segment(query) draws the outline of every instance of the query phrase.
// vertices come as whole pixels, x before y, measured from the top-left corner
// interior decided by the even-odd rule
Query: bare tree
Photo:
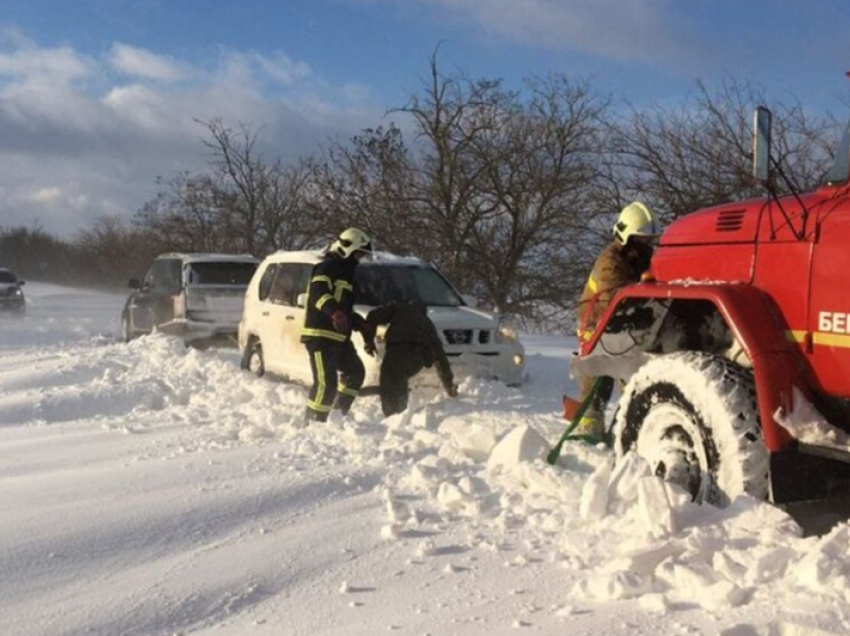
[[[79,260],[85,269],[95,273],[91,278],[91,282],[119,287],[125,285],[128,279],[140,276],[145,270],[153,257],[164,250],[155,241],[152,235],[129,226],[117,216],[98,218],[91,226],[79,232],[74,242],[74,246],[80,255]]]
[[[587,263],[582,239],[589,221],[586,206],[599,158],[598,121],[607,105],[607,99],[595,97],[587,82],[572,83],[562,76],[527,81],[524,92],[504,90],[498,80],[472,80],[464,76],[446,77],[438,69],[436,56],[430,58],[430,73],[420,94],[412,96],[406,106],[390,112],[411,117],[415,139],[408,148],[398,128],[366,130],[348,145],[337,143],[331,148],[322,186],[331,203],[325,215],[341,223],[358,223],[374,231],[391,250],[416,254],[438,265],[461,289],[479,296],[484,303],[512,313],[532,314],[543,307],[562,309],[571,305]]]
[[[408,150],[403,141],[401,131],[393,125],[386,128],[366,129],[347,142],[333,142],[328,150],[326,162],[317,169],[313,203],[317,216],[324,220],[326,234],[330,236],[351,225],[357,225],[367,230],[375,239],[379,249],[397,252],[408,250],[421,234],[420,216],[413,208],[410,194],[414,189],[411,179],[415,176]]]
[[[533,315],[547,308],[572,306],[588,262],[585,239],[589,222],[589,198],[600,152],[598,134],[599,120],[607,105],[607,99],[595,96],[586,82],[572,83],[564,76],[552,76],[545,80],[533,79],[526,82],[527,101],[514,99],[496,111],[487,111],[473,143],[479,163],[485,168],[482,194],[489,202],[487,216],[473,227],[469,248],[479,287],[488,302],[506,312]]]
[[[763,195],[765,190],[750,177],[752,116],[755,106],[766,102],[763,92],[751,85],[727,78],[714,95],[702,84],[681,105],[670,107],[655,106],[645,110],[631,108],[623,118],[613,121],[610,130],[609,185],[616,184],[618,203],[624,203],[628,198],[639,197],[649,201],[668,222],[702,207]],[[823,118],[811,116],[794,100],[789,104],[774,104],[774,148],[780,161],[795,178],[797,189],[813,186],[831,160],[827,132],[830,124]]]
[[[413,173],[407,198],[407,208],[418,217],[418,243],[423,256],[437,263],[464,289],[472,290],[477,287],[470,263],[469,246],[475,227],[493,212],[493,200],[483,195],[489,159],[476,150],[475,142],[485,129],[493,124],[493,113],[503,112],[516,98],[516,94],[502,90],[500,80],[481,79],[473,80],[462,74],[454,77],[444,75],[439,71],[436,50],[429,59],[429,75],[423,82],[423,94],[412,96],[406,106],[390,111],[411,116],[415,127],[416,154],[411,166]]]
[[[206,252],[227,251],[241,251],[245,248],[240,245],[236,235],[229,231],[221,212],[227,205],[227,194],[221,190],[211,175],[191,175],[182,171],[167,180],[159,180],[161,190],[154,199],[148,202],[137,212],[134,222],[137,228],[147,232],[160,251]]]
[[[219,223],[227,228],[228,232],[241,238],[245,250],[256,255],[263,255],[280,248],[295,249],[313,243],[319,228],[318,220],[312,217],[312,209],[307,205],[316,171],[315,161],[309,157],[303,157],[293,164],[284,166],[279,158],[267,163],[258,151],[259,131],[241,123],[235,131],[218,119],[200,123],[206,127],[209,135],[203,142],[210,152],[217,179],[218,199],[221,206]]]

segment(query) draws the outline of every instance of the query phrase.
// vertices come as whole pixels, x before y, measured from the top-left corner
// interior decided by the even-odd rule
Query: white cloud
[[[93,62],[67,46],[55,48],[41,48],[18,32],[4,28],[0,33],[0,78],[26,81],[30,83],[59,83],[66,84],[88,76],[92,73]]]
[[[457,16],[472,20],[488,32],[523,44],[590,53],[605,58],[623,61],[651,61],[675,64],[687,59],[699,59],[702,37],[681,16],[673,0],[419,0],[436,6]]]
[[[37,190],[29,195],[27,198],[36,203],[41,203],[48,204],[53,203],[60,199],[63,195],[62,190],[56,187],[45,187]]]
[[[292,85],[309,78],[313,75],[309,66],[305,63],[297,61],[282,53],[277,53],[271,56],[267,56],[256,53],[252,53],[251,57],[254,61],[268,76],[276,81],[286,85]]]
[[[241,122],[262,129],[261,140],[266,156],[288,159],[311,153],[331,134],[349,135],[381,118],[383,105],[369,105],[368,91],[330,85],[313,73],[308,65],[279,52],[268,53],[223,50],[206,66],[117,43],[101,59],[84,56],[72,47],[41,47],[17,32],[0,30],[0,168],[4,187],[0,194],[0,226],[30,225],[35,221],[52,233],[69,237],[102,215],[130,216],[157,193],[157,176],[169,177],[179,170],[206,171],[208,158],[200,140],[205,130],[196,122],[220,118],[231,126]]]
[[[149,51],[124,44],[117,43],[112,46],[109,57],[109,63],[113,69],[126,75],[151,80],[165,82],[174,82],[183,79],[186,73],[182,65],[165,56],[158,55]]]

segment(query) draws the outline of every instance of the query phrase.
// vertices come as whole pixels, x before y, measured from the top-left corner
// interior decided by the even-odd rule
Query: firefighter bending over
[[[409,395],[409,380],[426,367],[434,366],[441,382],[448,395],[454,397],[458,394],[452,371],[436,329],[427,315],[427,308],[420,303],[385,305],[372,310],[366,317],[366,327],[363,332],[366,352],[371,355],[375,354],[374,336],[378,325],[389,325],[385,337],[386,349],[380,370],[379,388],[383,413],[387,416],[402,412],[407,408]]]
[[[660,235],[655,215],[649,207],[639,202],[633,202],[622,209],[613,230],[613,239],[601,252],[594,265],[579,302],[577,315],[579,316],[578,331],[579,347],[583,347],[592,337],[598,322],[618,290],[626,285],[640,281],[641,274],[648,269],[653,252],[653,242]],[[604,412],[612,394],[614,383],[613,378],[604,376],[590,407],[580,421],[578,428],[579,433],[601,439],[604,432]],[[595,381],[595,377],[581,377],[581,400],[583,401]]]

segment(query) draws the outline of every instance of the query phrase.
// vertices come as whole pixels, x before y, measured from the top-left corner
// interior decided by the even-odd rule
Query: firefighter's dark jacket
[[[305,321],[301,334],[301,341],[330,341],[342,343],[350,339],[350,333],[341,333],[334,328],[331,316],[338,310],[343,311],[348,318],[350,328],[361,331],[364,319],[353,311],[354,286],[354,274],[357,262],[353,257],[343,258],[333,253],[329,253],[314,268],[309,282]]]
[[[390,304],[373,309],[366,317],[365,333],[371,335],[378,325],[389,325],[385,337],[388,351],[396,345],[406,345],[421,352],[423,364],[427,367],[435,366],[438,375],[444,387],[449,388],[453,383],[453,374],[435,326],[428,317],[426,307],[415,304]]]

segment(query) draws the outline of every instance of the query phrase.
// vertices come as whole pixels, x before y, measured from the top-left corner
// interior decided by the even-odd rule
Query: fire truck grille
[[[731,232],[740,230],[742,228],[745,210],[733,210],[729,211],[723,211],[718,215],[716,225],[716,231],[721,232]]]

